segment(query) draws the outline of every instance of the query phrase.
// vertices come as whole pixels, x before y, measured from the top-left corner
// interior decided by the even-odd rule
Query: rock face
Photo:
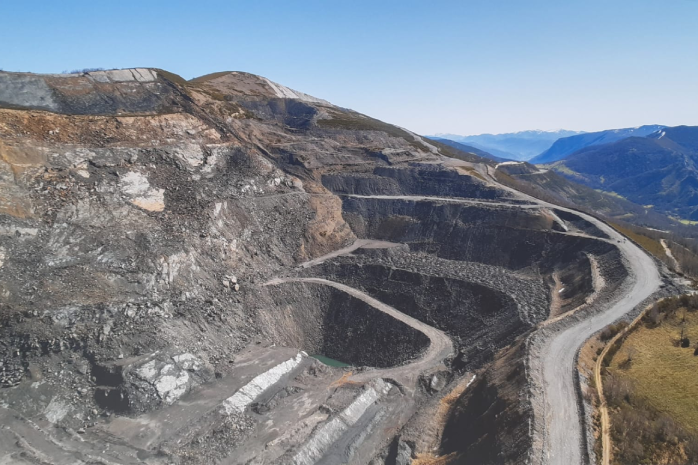
[[[0,73],[0,101],[4,106],[36,109],[64,113],[85,115],[160,111],[175,103],[175,94],[168,84],[157,77],[157,71],[149,69],[127,69],[123,70],[98,71],[81,74],[37,75],[26,73]]]
[[[116,362],[93,366],[92,372],[96,386],[95,400],[99,406],[107,410],[120,412],[133,411],[143,412],[173,403],[193,388],[213,379],[212,367],[191,353],[184,353],[169,355],[159,351],[149,356],[116,360]]]
[[[612,262],[614,249],[579,218],[536,206],[496,184],[488,174],[489,161],[427,141],[412,133],[247,73],[218,73],[189,81],[157,69],[130,69],[70,75],[39,75],[0,72],[0,384],[0,417],[7,428],[0,435],[0,461],[54,457],[56,463],[82,463],[85,456],[112,463],[369,463],[406,463],[428,449],[456,453],[473,448],[450,441],[467,422],[461,413],[449,423],[447,449],[438,440],[445,416],[428,414],[472,370],[487,366],[496,354],[548,316],[552,288],[566,287],[561,311],[570,310],[593,293],[592,262]],[[264,286],[271,279],[297,276],[326,278],[358,290],[433,329],[430,335],[341,290],[314,282]],[[435,334],[448,336],[433,367],[422,363]],[[303,350],[349,363],[353,369],[330,368],[298,352]],[[528,408],[523,400],[515,414],[518,429],[527,422]],[[515,460],[525,454],[526,432],[518,436]],[[337,252],[359,239],[365,241],[349,255]],[[519,384],[507,399],[527,397]],[[19,417],[33,421],[40,429],[31,429]],[[491,449],[477,456],[498,456]],[[79,443],[70,432],[81,431]],[[468,429],[469,441],[479,439]]]
[[[146,400],[139,400],[146,407],[154,407],[152,401],[148,402],[148,394],[142,395],[154,390],[154,394],[163,402],[167,404],[173,403],[193,387],[210,380],[213,376],[211,369],[204,366],[203,362],[195,356],[189,353],[182,353],[168,358],[158,357],[141,364],[130,372],[127,380],[142,397],[146,397]]]
[[[428,338],[420,332],[376,310],[366,303],[335,289],[315,284],[295,283],[270,291],[276,313],[271,320],[263,322],[263,332],[286,346],[298,347],[311,354],[322,354],[352,365],[384,368],[402,364],[416,357],[429,346]]]

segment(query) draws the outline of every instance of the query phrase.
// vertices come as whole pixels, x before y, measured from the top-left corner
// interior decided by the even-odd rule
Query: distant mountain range
[[[509,160],[507,159],[498,157],[478,148],[459,143],[449,139],[437,137],[429,137],[429,139],[440,142],[444,144],[462,151],[472,153],[481,157],[489,159],[494,161],[501,162]]]
[[[669,127],[658,125],[646,125],[641,127],[609,130],[589,133],[580,133],[572,131],[526,131],[515,133],[494,135],[464,136],[445,134],[432,138],[455,148],[497,161],[510,160],[529,160],[534,164],[550,164],[553,171],[566,178],[588,187],[637,204],[646,213],[655,212],[686,221],[698,221],[698,127],[685,126]],[[531,155],[542,148],[542,152],[535,156]],[[587,191],[582,197],[592,198]]]
[[[581,132],[565,130],[551,131],[530,130],[513,133],[495,134],[486,134],[467,136],[448,134],[438,134],[433,137],[451,140],[468,146],[475,147],[499,158],[520,161],[530,159],[549,149],[558,139],[581,134]]]
[[[563,137],[555,141],[549,149],[529,160],[531,163],[538,164],[550,163],[560,160],[577,151],[587,147],[614,142],[630,137],[643,137],[655,132],[665,127],[660,125],[647,125],[639,127],[609,130],[579,134],[567,137]]]
[[[595,189],[614,193],[640,205],[650,206],[654,209],[681,218],[698,222],[698,127],[680,126],[671,128],[662,127],[645,137],[630,137],[604,144],[587,146],[554,163],[551,169],[566,177]]]

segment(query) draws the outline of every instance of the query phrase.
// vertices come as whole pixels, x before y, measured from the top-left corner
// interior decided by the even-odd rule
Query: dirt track
[[[388,200],[426,201],[434,201],[469,204],[477,205],[494,206],[531,209],[540,208],[539,202],[528,204],[520,204],[498,201],[494,201],[476,200],[467,198],[449,197],[426,196],[418,195],[369,195],[341,194],[342,197],[362,198]],[[529,201],[534,199],[525,199]]]
[[[583,458],[582,430],[583,424],[576,389],[577,378],[574,373],[577,353],[586,340],[601,329],[627,314],[648,297],[659,289],[661,282],[659,272],[653,260],[637,246],[605,223],[591,216],[577,211],[536,200],[541,205],[573,213],[592,223],[608,235],[622,253],[629,275],[624,284],[611,301],[605,304],[592,316],[583,320],[563,319],[569,324],[556,332],[546,332],[537,357],[542,376],[541,390],[533,389],[534,414],[542,419],[544,426],[542,441],[542,450],[533,463],[556,465],[582,464]],[[519,193],[523,197],[529,200],[536,199]]]
[[[265,286],[281,284],[291,282],[300,282],[320,284],[333,287],[367,303],[376,309],[389,315],[426,335],[430,340],[430,346],[421,356],[418,360],[408,364],[392,368],[366,371],[352,376],[350,380],[364,382],[378,377],[395,379],[410,388],[414,387],[414,382],[420,374],[438,365],[446,358],[454,354],[453,342],[445,333],[403,313],[381,302],[354,288],[335,282],[320,278],[278,278],[264,284]]]
[[[660,242],[664,249],[666,254],[672,262],[674,269],[677,273],[681,273],[682,271],[680,265],[673,254],[665,239],[660,239]]]
[[[360,248],[372,249],[383,248],[392,248],[401,245],[395,243],[383,241],[366,239],[357,239],[355,242],[348,246],[321,256],[312,260],[307,261],[298,266],[301,268],[306,268],[318,265],[324,263],[326,260],[337,257],[350,254]]]

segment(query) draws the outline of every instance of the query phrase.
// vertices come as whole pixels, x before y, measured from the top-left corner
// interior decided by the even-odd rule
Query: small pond
[[[318,360],[322,363],[329,366],[334,367],[350,367],[351,365],[331,358],[321,355],[312,355],[310,356]]]

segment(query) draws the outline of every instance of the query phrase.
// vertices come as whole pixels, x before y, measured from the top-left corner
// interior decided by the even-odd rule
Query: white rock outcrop
[[[362,417],[369,407],[390,391],[391,385],[379,378],[370,383],[358,397],[336,417],[317,429],[313,435],[291,460],[292,465],[311,465],[316,463],[342,435]]]
[[[302,351],[293,358],[279,364],[267,371],[255,377],[248,383],[238,390],[235,394],[224,401],[223,406],[227,414],[242,413],[251,404],[267,389],[278,382],[285,375],[289,373],[298,366],[307,355]]]
[[[159,398],[166,404],[172,404],[183,395],[191,390],[191,388],[199,384],[203,381],[201,373],[205,366],[203,361],[191,353],[181,353],[168,358],[164,355],[156,357],[135,368],[134,373],[136,377],[154,388]]]
[[[165,207],[164,198],[165,189],[159,189],[151,187],[148,178],[141,173],[132,171],[122,176],[120,180],[120,185],[122,193],[128,198],[131,203],[145,210],[157,212],[163,211]]]
[[[134,69],[127,69],[90,72],[86,74],[95,81],[104,83],[113,82],[151,82],[156,80],[157,76],[156,72],[152,70],[144,68],[136,68]]]
[[[281,98],[296,99],[312,103],[316,103],[328,105],[332,105],[328,101],[311,96],[302,92],[296,91],[287,87],[274,82],[266,78],[261,77],[266,83],[273,90],[277,97]]]

